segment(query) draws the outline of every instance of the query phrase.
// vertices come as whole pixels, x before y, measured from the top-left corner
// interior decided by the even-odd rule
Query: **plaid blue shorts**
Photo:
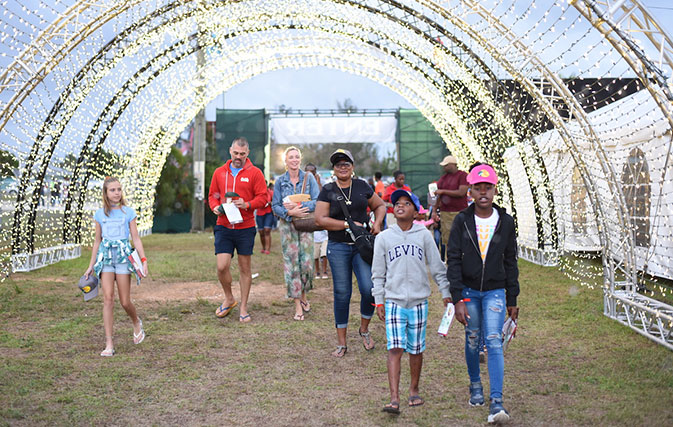
[[[388,300],[385,304],[386,330],[387,340],[387,349],[401,348],[410,354],[421,354],[425,349],[425,341],[428,311],[428,305],[427,300],[422,303],[410,308],[404,308]]]

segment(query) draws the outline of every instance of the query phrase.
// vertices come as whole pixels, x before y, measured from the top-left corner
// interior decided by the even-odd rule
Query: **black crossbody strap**
[[[338,186],[337,182],[333,182],[334,188],[334,192],[345,217],[351,227],[354,224],[350,224],[353,222],[352,218],[344,201],[344,197],[337,192],[337,186]]]
[[[345,230],[350,236],[354,243],[356,239],[352,231],[356,225],[351,216],[345,203],[343,195],[338,195],[336,186],[339,185],[334,181],[334,192],[345,217],[345,218],[349,225],[349,229]]]

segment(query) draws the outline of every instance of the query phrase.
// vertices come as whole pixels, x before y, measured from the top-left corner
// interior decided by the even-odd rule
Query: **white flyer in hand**
[[[232,203],[223,203],[221,206],[223,211],[227,218],[230,224],[237,224],[243,222],[243,220],[239,209]]]
[[[509,342],[515,337],[517,326],[517,322],[510,317],[508,317],[503,326],[502,330],[502,334],[503,340],[502,347],[503,353],[507,349]]]
[[[128,258],[135,270],[138,276],[142,278],[146,277],[141,260],[137,251],[138,250],[133,250],[133,251],[128,257]]]
[[[454,317],[455,313],[455,307],[453,303],[448,303],[438,329],[438,334],[442,336],[446,336]]]
[[[433,182],[428,184],[428,189],[431,197],[435,197],[435,192],[437,191],[438,187],[436,182]]]

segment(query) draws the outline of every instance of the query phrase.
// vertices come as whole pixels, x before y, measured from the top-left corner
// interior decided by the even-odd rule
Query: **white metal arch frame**
[[[548,117],[553,121],[580,167],[586,172],[585,179],[601,224],[602,239],[606,249],[604,258],[606,283],[613,289],[616,282],[622,280],[631,285],[635,282],[635,268],[632,233],[627,233],[627,239],[616,238],[620,231],[629,230],[630,219],[624,209],[623,196],[613,167],[603,150],[601,143],[585,113],[556,73],[545,66],[545,62],[526,46],[520,35],[516,34],[490,10],[473,1],[465,1],[441,7],[430,1],[406,2],[407,7],[396,7],[394,2],[364,1],[350,4],[361,3],[362,7],[393,11],[401,22],[416,22],[420,17],[439,16],[430,20],[442,24],[442,19],[454,25],[461,33],[460,37],[469,37],[469,44],[477,44],[495,62],[524,85]],[[26,110],[23,102],[44,78],[57,69],[56,65],[100,26],[136,6],[135,12],[156,10],[156,2],[127,2],[122,5],[106,1],[74,3],[58,20],[32,41],[29,47],[12,62],[0,79],[0,130],[7,124],[11,117]],[[628,33],[617,31],[626,19],[636,15],[632,7],[621,22],[610,22],[610,28],[619,38],[610,39],[612,32],[600,31],[613,45],[624,42],[614,49],[631,65],[644,84],[655,79],[646,52],[638,52]],[[664,343],[670,344],[671,317],[662,308],[657,312],[665,321],[644,320],[647,310],[638,312],[637,316],[649,334]],[[489,23],[502,44],[473,30],[470,24],[459,12],[465,11]],[[670,97],[666,96],[666,84],[647,86],[667,119],[671,122]],[[613,7],[608,11],[613,14],[636,2],[593,2],[589,0],[572,4],[579,11],[587,8],[598,16],[600,11],[597,5],[606,4]],[[559,115],[553,105],[559,98],[569,107],[576,122],[580,124],[579,132],[568,126],[570,120]],[[448,110],[426,106],[421,108],[436,126],[447,121],[441,117]],[[447,134],[451,127],[444,127],[441,131],[456,150],[470,138],[471,132],[464,132],[458,139]],[[596,151],[595,158],[586,158],[573,150],[579,141],[589,143]],[[472,94],[479,94],[484,88],[483,84],[468,73],[462,81],[472,86]],[[599,165],[607,179],[598,182],[588,171],[592,165]],[[670,43],[662,34],[661,48],[662,58],[670,59],[668,54]],[[205,11],[220,2],[201,1],[195,6]],[[448,64],[451,72],[460,74],[464,72],[459,61]],[[618,212],[616,222],[603,212],[606,208]],[[433,54],[421,50],[415,55],[428,60]],[[298,3],[298,7],[309,7],[317,2],[306,1]],[[602,22],[597,18],[591,25],[600,30]],[[170,139],[170,132],[162,130],[156,133]],[[190,106],[203,104],[203,99],[193,100]],[[225,5],[242,5],[247,2],[225,2]],[[149,141],[156,135],[147,134],[142,140]],[[465,64],[472,64],[475,57],[468,57]],[[530,180],[534,184],[537,174],[531,173]],[[629,320],[632,313],[631,308],[625,314]],[[193,7],[194,3],[184,3],[185,8]],[[644,71],[639,70],[639,62],[645,65]],[[488,105],[488,97],[483,97],[482,103]],[[606,184],[609,194],[602,194]],[[532,76],[536,73],[541,77],[537,79]],[[635,303],[623,306],[636,307]]]
[[[640,78],[673,128],[673,42],[666,35],[661,26],[645,7],[635,0],[601,1],[587,0],[583,2],[573,1],[573,5],[589,20],[622,56]],[[636,282],[627,280],[619,282],[613,279],[604,297],[604,314],[630,327],[639,333],[655,340],[673,349],[673,307],[637,293]],[[673,136],[671,136],[661,178],[662,188],[671,160],[671,153],[673,149]],[[632,34],[642,34],[646,38],[639,38],[641,44],[649,42],[643,49],[632,38]],[[652,57],[648,56],[647,50],[659,55]],[[631,244],[635,245],[635,236],[631,233]]]
[[[608,179],[612,204],[601,201],[601,193],[593,180],[584,160],[577,155],[575,140],[579,135],[564,134],[566,127],[559,123],[559,130],[579,168],[599,219],[603,224],[603,244],[605,248],[603,257],[604,273],[605,314],[627,325],[639,333],[673,349],[673,307],[636,293],[637,273],[634,251],[635,239],[633,231],[628,231],[631,223],[619,178],[607,156],[586,115],[556,74],[551,72],[522,42],[519,37],[514,34],[494,16],[475,0],[465,0],[473,11],[485,17],[491,25],[498,27],[498,32],[506,45],[494,46],[483,37],[480,41],[494,57],[513,74],[519,74],[518,69],[499,53],[508,51],[513,47],[519,51],[518,58],[525,58],[519,68],[529,65],[540,71],[540,87],[523,75],[520,80],[532,91],[541,91],[545,81],[570,104],[572,113],[568,119],[557,116],[563,122],[574,117],[581,124],[584,135],[579,137],[591,143],[600,159],[599,163]],[[669,121],[673,120],[671,113],[670,90],[663,77],[625,32],[615,31],[622,39],[622,46],[613,38],[608,38],[641,78],[648,81],[646,86]],[[661,40],[661,64],[666,63],[670,69],[670,42],[664,33],[659,33],[659,37],[652,37],[653,29],[649,27],[648,36],[649,41]],[[605,13],[591,14],[584,9],[582,3],[577,1],[572,4],[588,17],[595,19],[589,21],[605,35],[609,32],[600,27],[605,24]],[[606,208],[618,211],[618,223],[612,226],[605,212]],[[540,94],[549,117],[554,118],[553,109],[545,95]],[[637,2],[633,2],[634,6],[625,14],[624,19],[631,16],[634,8],[649,16]],[[481,38],[464,22],[463,31],[472,32],[475,39]],[[596,1],[588,0],[585,4],[597,11]],[[670,153],[669,148],[663,173],[668,169]],[[624,5],[625,1],[617,1],[612,11]],[[636,65],[636,56],[645,67],[640,68]],[[638,20],[631,20],[635,25],[643,29]],[[658,88],[651,84],[650,78],[658,82]],[[607,22],[614,31],[618,24]],[[623,45],[628,46],[631,51],[627,52]]]
[[[654,16],[636,0],[586,0],[582,2],[573,0],[572,3],[612,45],[618,51],[644,83],[661,109],[665,112],[670,122],[673,126],[673,83],[671,79],[673,72],[673,43],[666,35],[661,26]],[[650,45],[648,50],[657,56],[652,57],[648,56],[647,51],[639,46],[631,36],[637,33],[644,35],[639,41],[648,41]]]
[[[24,224],[29,224],[33,222],[32,219],[34,216],[35,209],[37,205],[37,201],[38,197],[33,197],[33,206],[32,215],[28,221],[23,221]],[[95,69],[110,69],[111,67],[105,64],[96,66],[89,64],[87,64],[86,70]],[[70,230],[66,223],[66,227],[64,227],[64,235],[72,236],[77,234],[77,230]],[[32,229],[28,228],[27,233],[18,231],[14,233],[17,236],[28,236],[30,239]],[[112,56],[114,61],[116,58],[123,57],[123,52],[119,53],[120,52],[115,52]],[[453,110],[460,111],[458,112],[468,109],[469,106],[458,106],[460,107]],[[81,81],[84,81],[83,76],[79,76],[73,80],[77,83]],[[483,154],[477,154],[473,156],[476,158],[483,158]],[[102,58],[106,56],[102,54],[97,54],[95,58]],[[81,216],[79,210],[75,209],[76,216],[79,217]],[[66,210],[66,214],[69,208],[71,200],[69,198],[68,203]],[[126,43],[132,49],[137,48],[132,46],[134,45]],[[78,176],[77,168],[74,174],[75,178]],[[239,25],[243,25],[240,18],[238,20]],[[136,29],[135,32],[138,33],[144,33]],[[45,122],[45,126],[49,125],[48,120]],[[49,162],[43,162],[43,167]],[[79,202],[81,206],[82,201],[81,196]],[[71,217],[66,215],[66,221]],[[313,17],[314,21],[318,19],[318,17]],[[69,110],[74,110],[74,108],[70,106]],[[87,141],[91,139],[91,136],[87,137]],[[69,99],[67,96],[61,97],[63,98]],[[84,158],[80,155],[80,161]],[[51,135],[58,132],[51,132]],[[169,22],[169,20],[164,20],[164,22]],[[130,33],[133,31],[128,31],[125,33]],[[43,168],[41,176],[44,172]],[[116,94],[114,98],[117,98]],[[41,137],[38,135],[38,139]],[[427,75],[425,78],[428,79]],[[21,222],[20,220],[16,222]],[[249,29],[246,30],[249,31]],[[146,37],[146,32],[145,35]],[[145,68],[147,67],[142,67]]]

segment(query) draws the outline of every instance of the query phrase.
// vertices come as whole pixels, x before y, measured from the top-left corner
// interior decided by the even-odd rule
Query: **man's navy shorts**
[[[256,232],[255,226],[253,227],[242,229],[230,229],[220,225],[214,225],[214,236],[215,254],[225,253],[233,254],[235,248],[239,255],[252,255]]]
[[[274,215],[272,212],[259,216],[256,217],[257,229],[260,230],[266,228],[271,229],[273,226],[274,219]]]

